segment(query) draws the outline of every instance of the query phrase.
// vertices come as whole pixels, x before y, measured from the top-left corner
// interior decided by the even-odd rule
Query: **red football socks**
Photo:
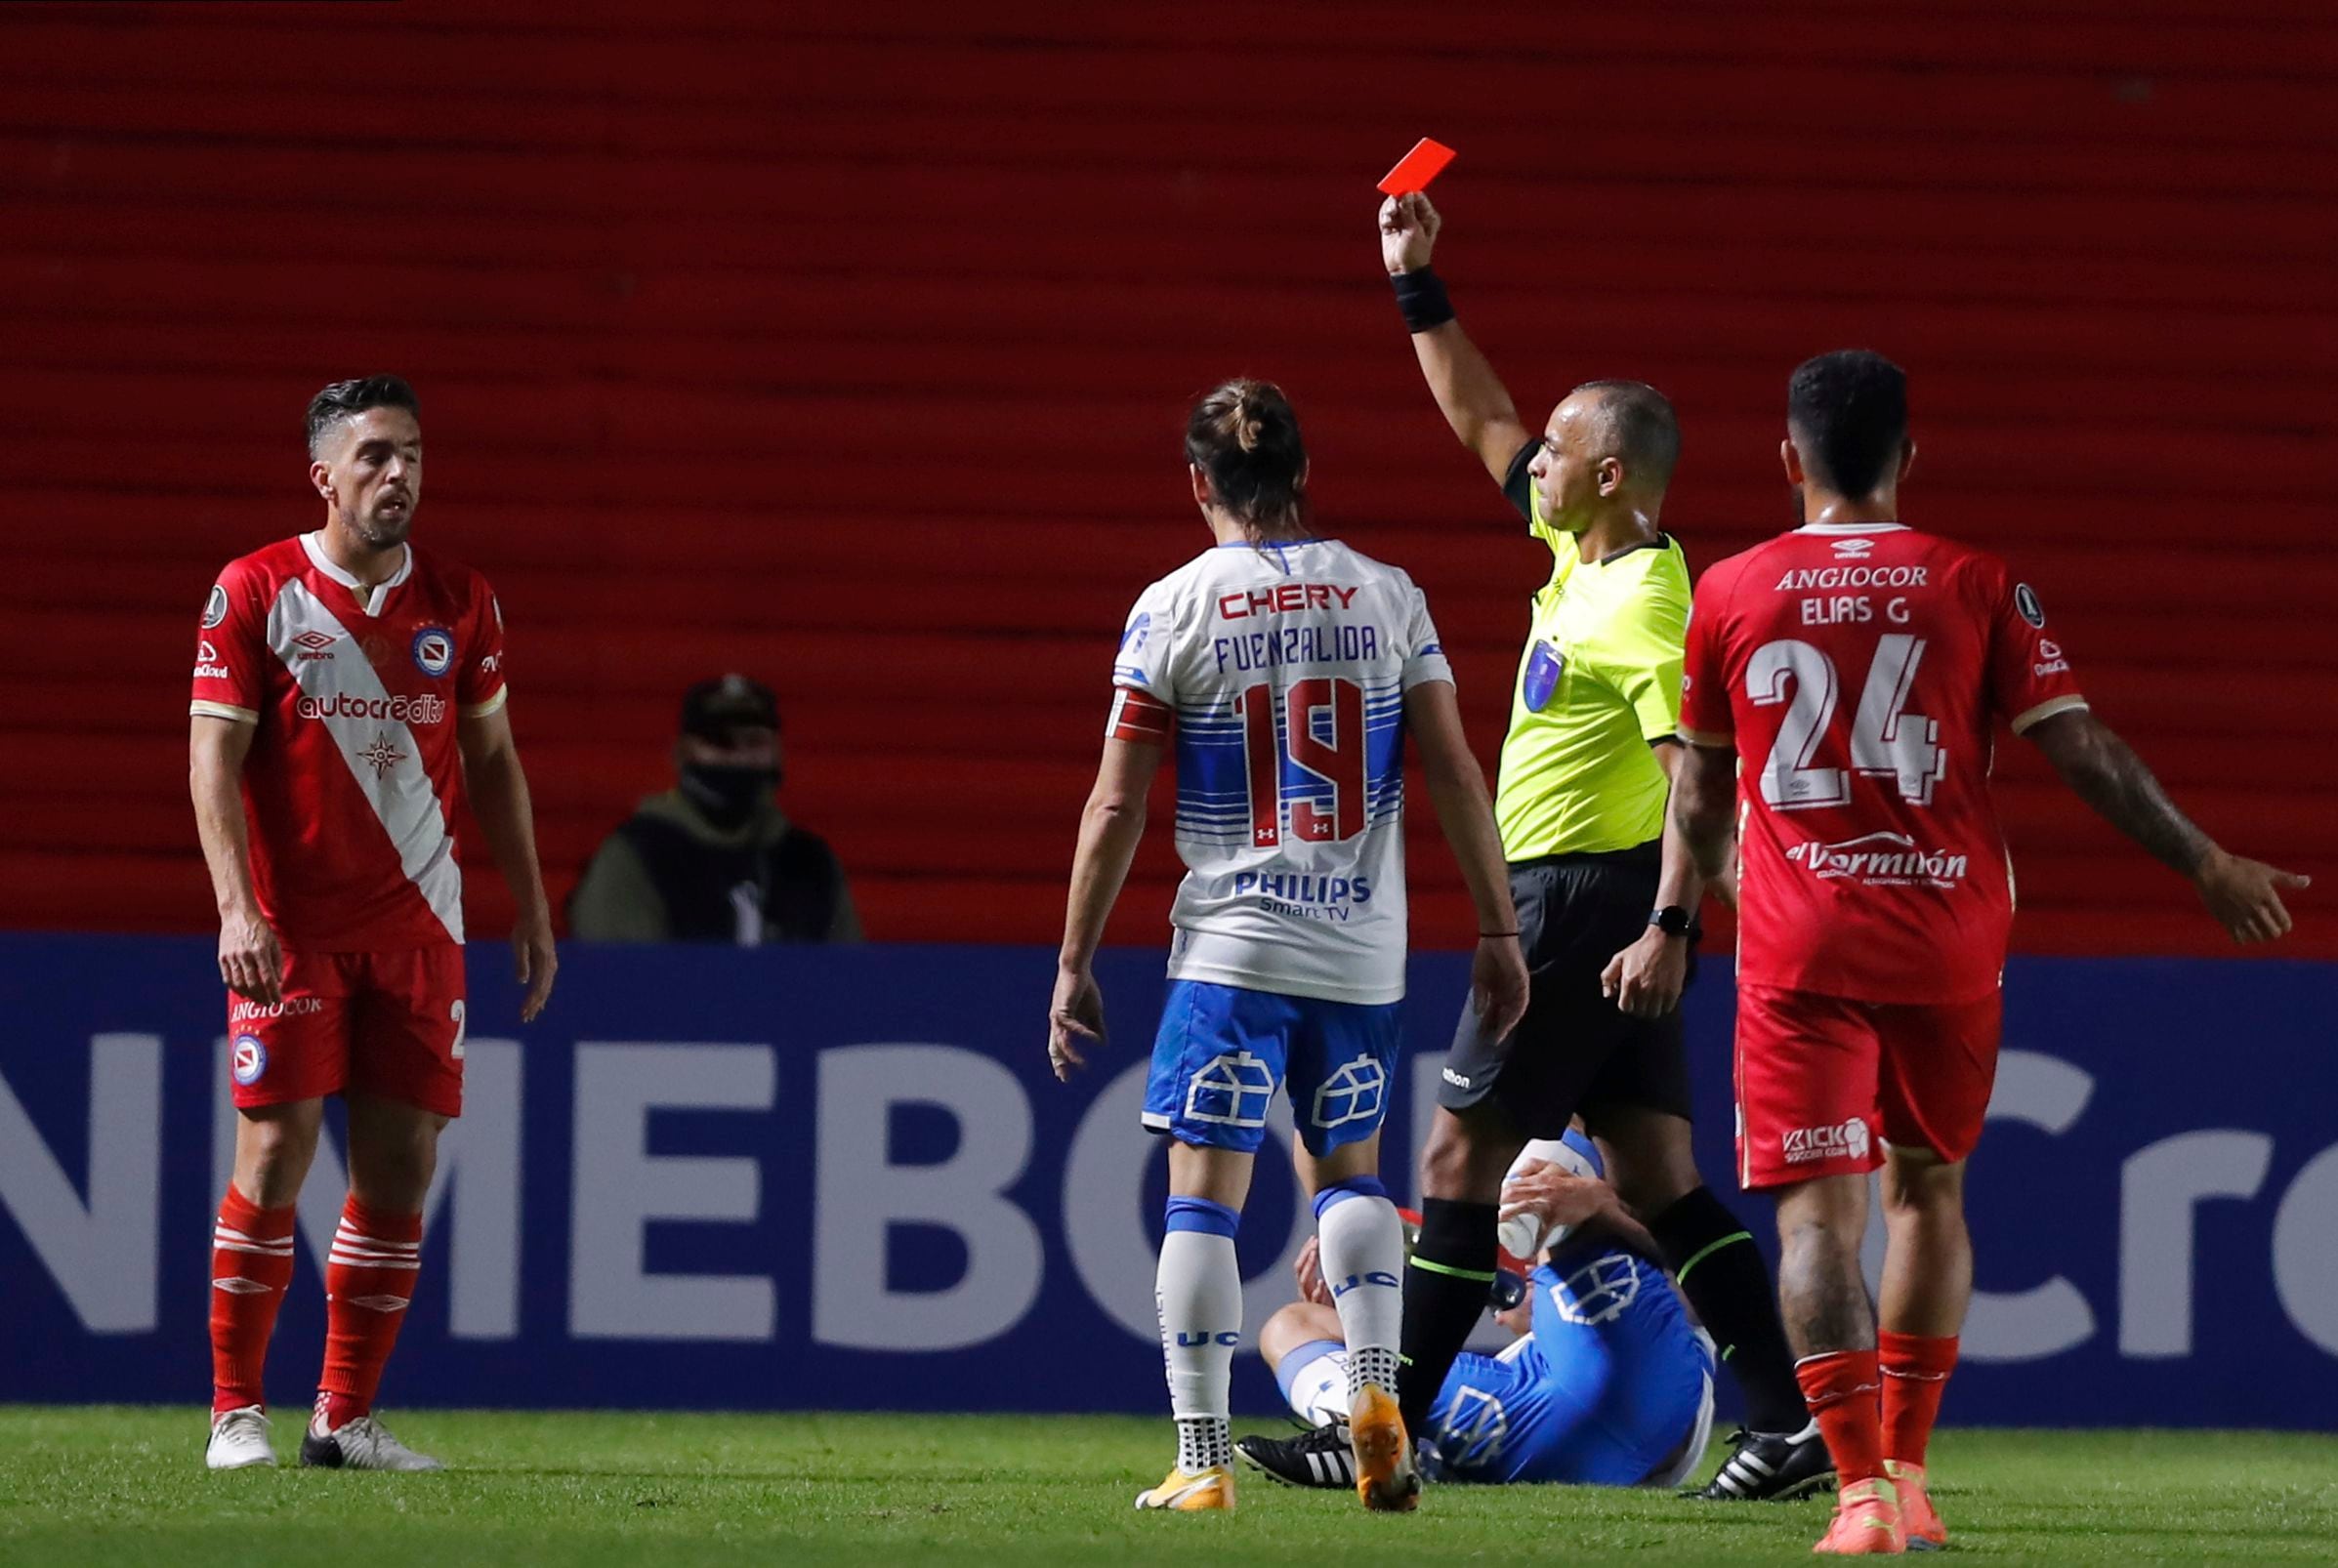
[[[1959,1343],[1958,1337],[1936,1338],[1899,1334],[1887,1330],[1880,1333],[1878,1350],[1882,1380],[1881,1406],[1885,1455],[1896,1462],[1922,1466],[1945,1384],[1957,1362]]]
[[[1882,1474],[1883,1453],[1879,1360],[1876,1350],[1831,1352],[1803,1358],[1796,1365],[1796,1376],[1837,1468],[1840,1485],[1845,1488]]]
[[[352,1195],[346,1203],[327,1265],[328,1315],[326,1351],[314,1415],[317,1428],[328,1432],[368,1412],[405,1314],[419,1266],[422,1221],[420,1214],[386,1214],[367,1209]]]
[[[247,1406],[264,1405],[263,1376],[266,1355],[279,1306],[294,1268],[294,1206],[263,1211],[230,1186],[219,1210],[214,1235],[210,1327],[214,1373],[213,1415]]]

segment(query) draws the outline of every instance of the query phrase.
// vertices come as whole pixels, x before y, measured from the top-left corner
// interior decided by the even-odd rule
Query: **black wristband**
[[[1431,268],[1392,274],[1391,281],[1408,331],[1416,334],[1433,329],[1456,317],[1443,284]]]

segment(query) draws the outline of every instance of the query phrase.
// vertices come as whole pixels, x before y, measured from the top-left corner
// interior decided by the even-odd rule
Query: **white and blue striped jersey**
[[[1453,680],[1422,594],[1405,573],[1330,539],[1279,545],[1221,545],[1145,590],[1127,623],[1113,673],[1117,693],[1108,735],[1175,744],[1176,844],[1188,870],[1174,904],[1170,977],[1345,1003],[1383,1005],[1403,997],[1407,926],[1401,829],[1404,692],[1423,681]]]

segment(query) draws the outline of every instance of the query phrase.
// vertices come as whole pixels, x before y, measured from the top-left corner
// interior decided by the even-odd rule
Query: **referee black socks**
[[[1487,1304],[1497,1262],[1497,1206],[1431,1198],[1422,1201],[1419,1236],[1404,1274],[1399,1398],[1407,1431],[1417,1436],[1427,1433],[1427,1419],[1445,1377]]]
[[[1804,1429],[1810,1419],[1784,1337],[1769,1267],[1748,1230],[1709,1188],[1701,1185],[1653,1217],[1648,1226],[1694,1311],[1718,1344],[1723,1361],[1735,1376],[1747,1403],[1746,1427],[1761,1433],[1792,1433]],[[1407,1343],[1411,1322],[1408,1301]]]

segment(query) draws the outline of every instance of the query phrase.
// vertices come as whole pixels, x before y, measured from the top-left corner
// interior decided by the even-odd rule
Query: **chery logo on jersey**
[[[416,633],[411,648],[414,663],[425,675],[435,678],[443,676],[452,666],[455,656],[455,642],[447,629],[437,627],[425,627]]]
[[[1783,1158],[1788,1163],[1800,1163],[1837,1157],[1865,1160],[1869,1149],[1869,1133],[1862,1119],[1854,1117],[1841,1124],[1793,1130],[1786,1133],[1782,1139]]]
[[[1957,887],[1969,870],[1969,856],[1942,851],[1919,849],[1911,837],[1887,831],[1880,831],[1830,846],[1810,842],[1788,847],[1785,857],[1822,880],[1852,878],[1866,886],[1900,886],[1920,884],[1944,888]]]
[[[344,691],[320,697],[304,695],[296,702],[295,711],[298,718],[314,720],[355,719],[402,723],[436,724],[443,721],[447,707],[446,699],[431,693],[417,696],[398,695],[372,699]]]
[[[1349,608],[1358,592],[1358,588],[1315,583],[1285,583],[1273,588],[1237,592],[1221,596],[1217,603],[1218,616],[1229,620],[1331,607],[1335,600],[1341,609]]]

